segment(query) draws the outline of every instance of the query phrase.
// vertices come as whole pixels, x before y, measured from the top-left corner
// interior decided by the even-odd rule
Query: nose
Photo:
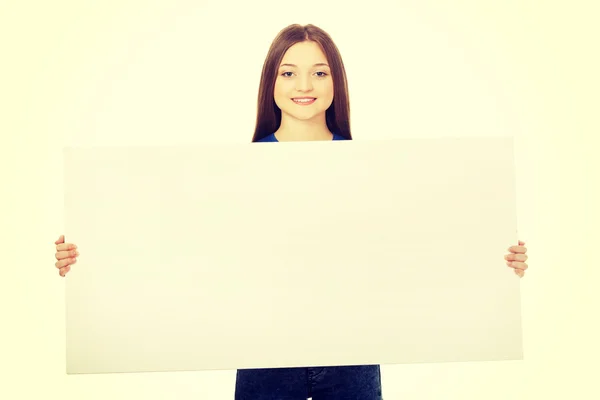
[[[297,80],[296,86],[296,90],[304,92],[312,90],[312,82],[309,76],[300,76]]]

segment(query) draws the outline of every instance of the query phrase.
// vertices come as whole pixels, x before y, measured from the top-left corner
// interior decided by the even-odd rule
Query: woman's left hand
[[[525,263],[528,258],[526,253],[528,248],[524,247],[525,243],[519,240],[518,246],[511,246],[508,250],[510,253],[504,256],[508,267],[514,268],[514,271],[521,279],[524,275],[525,271],[529,266]]]

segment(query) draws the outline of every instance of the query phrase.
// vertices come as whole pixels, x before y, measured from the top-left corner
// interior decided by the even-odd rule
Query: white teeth
[[[310,102],[316,100],[314,99],[293,99],[293,101],[298,102],[305,103]]]

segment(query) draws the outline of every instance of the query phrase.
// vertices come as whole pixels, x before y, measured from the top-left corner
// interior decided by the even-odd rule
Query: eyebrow
[[[329,66],[327,63],[317,63],[313,65],[313,67],[322,66],[330,67]],[[281,64],[280,67],[288,66],[291,67],[296,67],[298,66],[294,64],[284,63],[286,64]]]

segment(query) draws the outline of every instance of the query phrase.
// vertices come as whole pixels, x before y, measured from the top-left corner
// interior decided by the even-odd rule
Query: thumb
[[[55,243],[56,245],[64,243],[64,235],[61,235],[57,241],[55,241]]]

